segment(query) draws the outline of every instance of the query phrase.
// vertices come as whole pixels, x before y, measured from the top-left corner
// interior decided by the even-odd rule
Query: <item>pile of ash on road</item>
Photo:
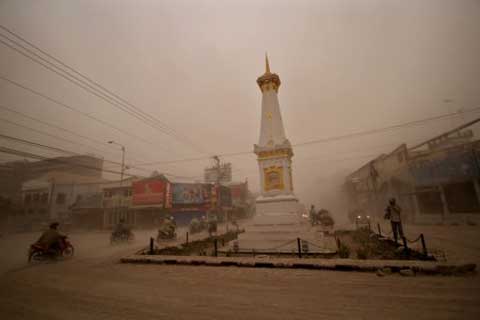
[[[155,255],[174,255],[178,256],[203,255],[213,255],[215,248],[215,243],[217,243],[217,247],[222,247],[229,242],[238,238],[238,234],[244,232],[244,230],[239,230],[237,231],[230,231],[224,234],[214,236],[210,236],[204,239],[193,241],[187,243],[183,243],[177,246],[172,246],[161,248],[156,248],[153,253]]]
[[[348,256],[343,256],[342,258],[372,259],[387,260],[432,260],[433,258],[410,248],[406,249],[392,240],[382,237],[372,232],[366,228],[361,228],[356,230],[337,230],[335,233],[335,237]]]

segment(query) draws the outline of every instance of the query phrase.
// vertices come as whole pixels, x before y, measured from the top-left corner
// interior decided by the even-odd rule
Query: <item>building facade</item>
[[[12,220],[17,220],[22,223],[39,224],[54,221],[59,221],[63,223],[69,223],[71,216],[71,209],[73,205],[84,197],[101,191],[102,187],[106,180],[92,176],[85,176],[72,174],[64,172],[48,172],[50,173],[36,179],[25,181],[22,185],[22,200],[23,214],[20,216],[12,217]]]
[[[103,159],[88,155],[77,155],[79,156],[59,157],[36,161],[28,161],[24,160],[7,162],[0,165],[0,181],[3,181],[0,185],[0,195],[13,201],[19,203],[23,202],[22,195],[22,185],[28,181],[40,179],[50,173],[62,173],[101,179],[103,166]]]
[[[462,131],[466,126],[462,126],[411,148],[401,145],[390,153],[376,158],[349,175],[345,182],[345,190],[348,197],[349,213],[352,220],[359,210],[365,212],[378,219],[382,219],[389,198],[395,197],[403,210],[404,220],[415,223],[480,223],[480,140],[473,141],[472,131]]]

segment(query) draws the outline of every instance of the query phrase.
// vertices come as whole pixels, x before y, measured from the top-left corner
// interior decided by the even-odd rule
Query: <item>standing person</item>
[[[314,225],[316,222],[316,214],[317,216],[316,212],[314,204],[313,206],[312,204],[309,212],[309,215],[311,223],[311,225]]]
[[[396,199],[394,198],[389,199],[389,204],[385,210],[386,211],[385,218],[390,220],[391,221],[392,231],[396,244],[398,241],[398,235],[403,238],[404,237],[402,224],[401,217],[401,208],[396,203]]]

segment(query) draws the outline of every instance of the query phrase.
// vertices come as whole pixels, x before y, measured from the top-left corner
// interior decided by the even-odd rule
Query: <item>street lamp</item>
[[[114,144],[120,146],[122,151],[122,157],[121,170],[121,174],[120,185],[121,187],[123,183],[123,179],[125,167],[124,163],[125,161],[125,146],[116,142],[112,140],[107,142],[110,144]]]

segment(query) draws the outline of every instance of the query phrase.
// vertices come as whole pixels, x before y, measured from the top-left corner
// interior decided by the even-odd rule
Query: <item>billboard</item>
[[[204,204],[210,202],[210,191],[211,187],[210,185],[191,183],[176,183],[172,185],[172,200],[173,204]]]
[[[237,206],[241,206],[245,204],[246,202],[248,190],[247,192],[247,184],[245,183],[239,183],[241,184],[230,185],[231,197],[232,201],[232,205]]]
[[[206,183],[217,183],[215,182],[223,183],[227,183],[231,182],[232,178],[232,168],[231,163],[225,163],[221,165],[219,166],[221,167],[210,167],[205,169],[204,172],[204,179]]]
[[[159,205],[163,206],[165,197],[166,187],[166,182],[162,180],[142,180],[133,183],[132,187],[133,191],[132,204],[135,205]]]
[[[217,191],[217,195],[219,203],[221,207],[231,207],[232,205],[232,200],[230,188],[223,186],[218,186]]]
[[[446,153],[439,153],[426,159],[417,160],[411,165],[410,169],[417,185],[422,186],[434,185],[456,181],[468,180],[480,177],[480,171],[477,162],[476,154],[470,150],[457,150]]]

